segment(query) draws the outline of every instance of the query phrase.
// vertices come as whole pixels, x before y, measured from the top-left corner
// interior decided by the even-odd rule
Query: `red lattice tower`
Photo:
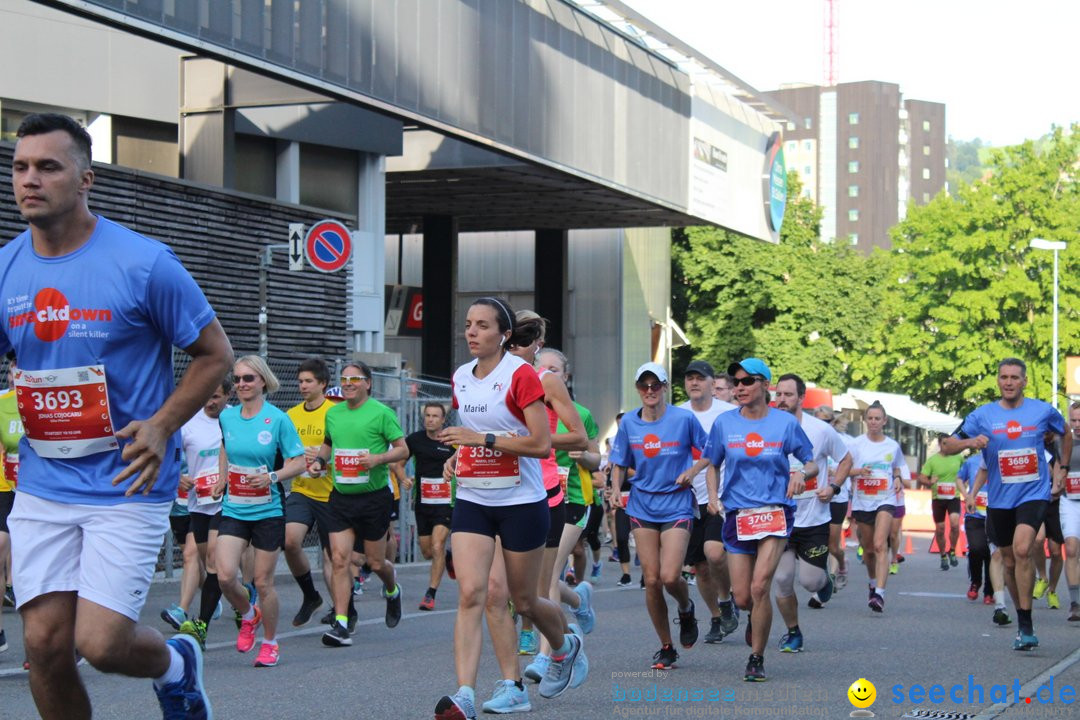
[[[824,86],[829,87],[835,86],[838,81],[838,10],[839,0],[825,0],[825,15],[823,41],[824,49],[824,60],[823,64]]]

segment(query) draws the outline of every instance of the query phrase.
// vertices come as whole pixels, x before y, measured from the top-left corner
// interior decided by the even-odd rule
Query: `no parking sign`
[[[314,224],[309,230],[306,236],[304,245],[306,257],[313,268],[322,272],[330,273],[345,267],[351,257],[352,249],[352,238],[349,229],[339,221],[330,219],[324,219]]]

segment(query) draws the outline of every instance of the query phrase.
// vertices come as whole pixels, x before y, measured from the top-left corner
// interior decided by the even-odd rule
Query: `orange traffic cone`
[[[912,541],[910,536],[905,534],[905,545],[904,554],[909,555],[913,555],[913,546]]]

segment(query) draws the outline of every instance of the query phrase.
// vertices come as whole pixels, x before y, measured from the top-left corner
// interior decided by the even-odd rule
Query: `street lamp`
[[[1052,344],[1053,348],[1052,369],[1052,404],[1054,408],[1058,409],[1058,269],[1058,257],[1059,251],[1066,249],[1067,245],[1066,241],[1052,241],[1040,238],[1033,238],[1028,246],[1032,249],[1043,250],[1052,250],[1054,258],[1053,305],[1053,337]]]

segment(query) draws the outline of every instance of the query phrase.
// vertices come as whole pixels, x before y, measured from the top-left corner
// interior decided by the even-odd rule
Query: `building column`
[[[534,285],[535,311],[549,321],[545,345],[564,351],[564,330],[566,315],[566,300],[568,280],[567,269],[568,247],[568,231],[556,229],[537,229],[535,233]]]
[[[384,349],[385,302],[384,295],[385,271],[385,157],[377,154],[358,152],[358,202],[357,227],[350,269],[351,347],[354,352],[371,353],[382,353]]]
[[[186,57],[181,59],[180,93],[181,101],[179,130],[180,158],[180,176],[184,179],[230,189],[235,187],[235,110],[228,106],[228,68],[224,63],[206,58]]]
[[[276,198],[280,201],[296,204],[300,204],[300,142],[285,140],[277,140],[276,169]]]
[[[428,376],[449,379],[453,371],[454,351],[454,311],[457,283],[457,252],[458,234],[456,221],[452,216],[440,216],[423,217],[423,266],[422,271],[423,297],[423,320],[421,362],[421,373]]]

